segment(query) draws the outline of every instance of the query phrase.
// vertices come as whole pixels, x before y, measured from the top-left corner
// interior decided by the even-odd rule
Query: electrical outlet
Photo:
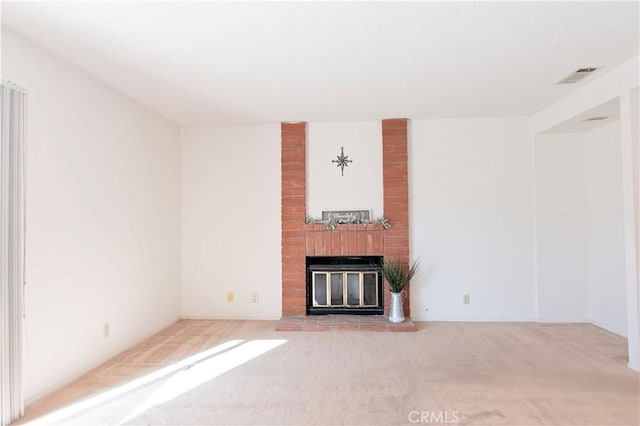
[[[463,303],[466,304],[470,304],[470,296],[469,294],[465,294],[464,296],[463,294]]]
[[[105,337],[109,337],[110,331],[110,326],[108,322],[107,322],[103,324],[103,336]]]
[[[259,293],[257,292],[253,292],[251,295],[251,302],[254,303],[259,303]]]
[[[234,293],[232,292],[228,292],[227,295],[227,302],[232,303],[234,302]]]

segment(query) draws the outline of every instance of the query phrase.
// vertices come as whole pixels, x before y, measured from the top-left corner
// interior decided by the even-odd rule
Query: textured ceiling
[[[300,2],[296,3],[125,2],[105,3],[2,3],[2,25],[80,67],[134,99],[179,124],[248,123],[288,121],[348,121],[400,117],[418,118],[531,115],[638,54],[638,2],[467,2],[357,3]],[[554,85],[576,68],[596,65],[604,68],[577,85]]]

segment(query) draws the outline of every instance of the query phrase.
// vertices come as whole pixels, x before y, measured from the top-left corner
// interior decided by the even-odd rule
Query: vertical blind
[[[23,303],[24,287],[25,200],[24,196],[25,180],[26,108],[26,92],[17,86],[3,81],[0,85],[1,97],[0,196],[0,423],[5,426],[24,414],[24,401],[22,373],[22,356],[24,309]]]

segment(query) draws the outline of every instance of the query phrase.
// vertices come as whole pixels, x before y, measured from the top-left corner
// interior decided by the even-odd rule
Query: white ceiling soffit
[[[541,134],[576,133],[580,133],[587,132],[619,120],[620,115],[619,108],[619,99],[616,98],[593,108],[554,126],[546,131],[541,132]]]
[[[80,67],[115,88],[179,124],[250,123],[289,121],[337,121],[374,120],[390,117],[424,118],[531,115],[638,55],[638,2],[600,2],[334,2],[131,2],[83,3],[53,2],[3,3],[2,25]],[[604,67],[575,85],[554,84],[577,69],[596,65]]]

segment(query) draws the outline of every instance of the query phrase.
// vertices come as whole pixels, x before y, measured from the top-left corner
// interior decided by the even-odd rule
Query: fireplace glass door
[[[379,293],[378,289],[379,285],[379,274],[374,271],[314,271],[312,274],[312,306],[332,308],[338,307],[349,308],[375,307],[379,305],[378,297]]]
[[[342,314],[383,315],[384,297],[383,291],[384,283],[382,275],[379,269],[383,262],[382,256],[337,256],[333,257],[307,257],[306,301],[308,315]]]

